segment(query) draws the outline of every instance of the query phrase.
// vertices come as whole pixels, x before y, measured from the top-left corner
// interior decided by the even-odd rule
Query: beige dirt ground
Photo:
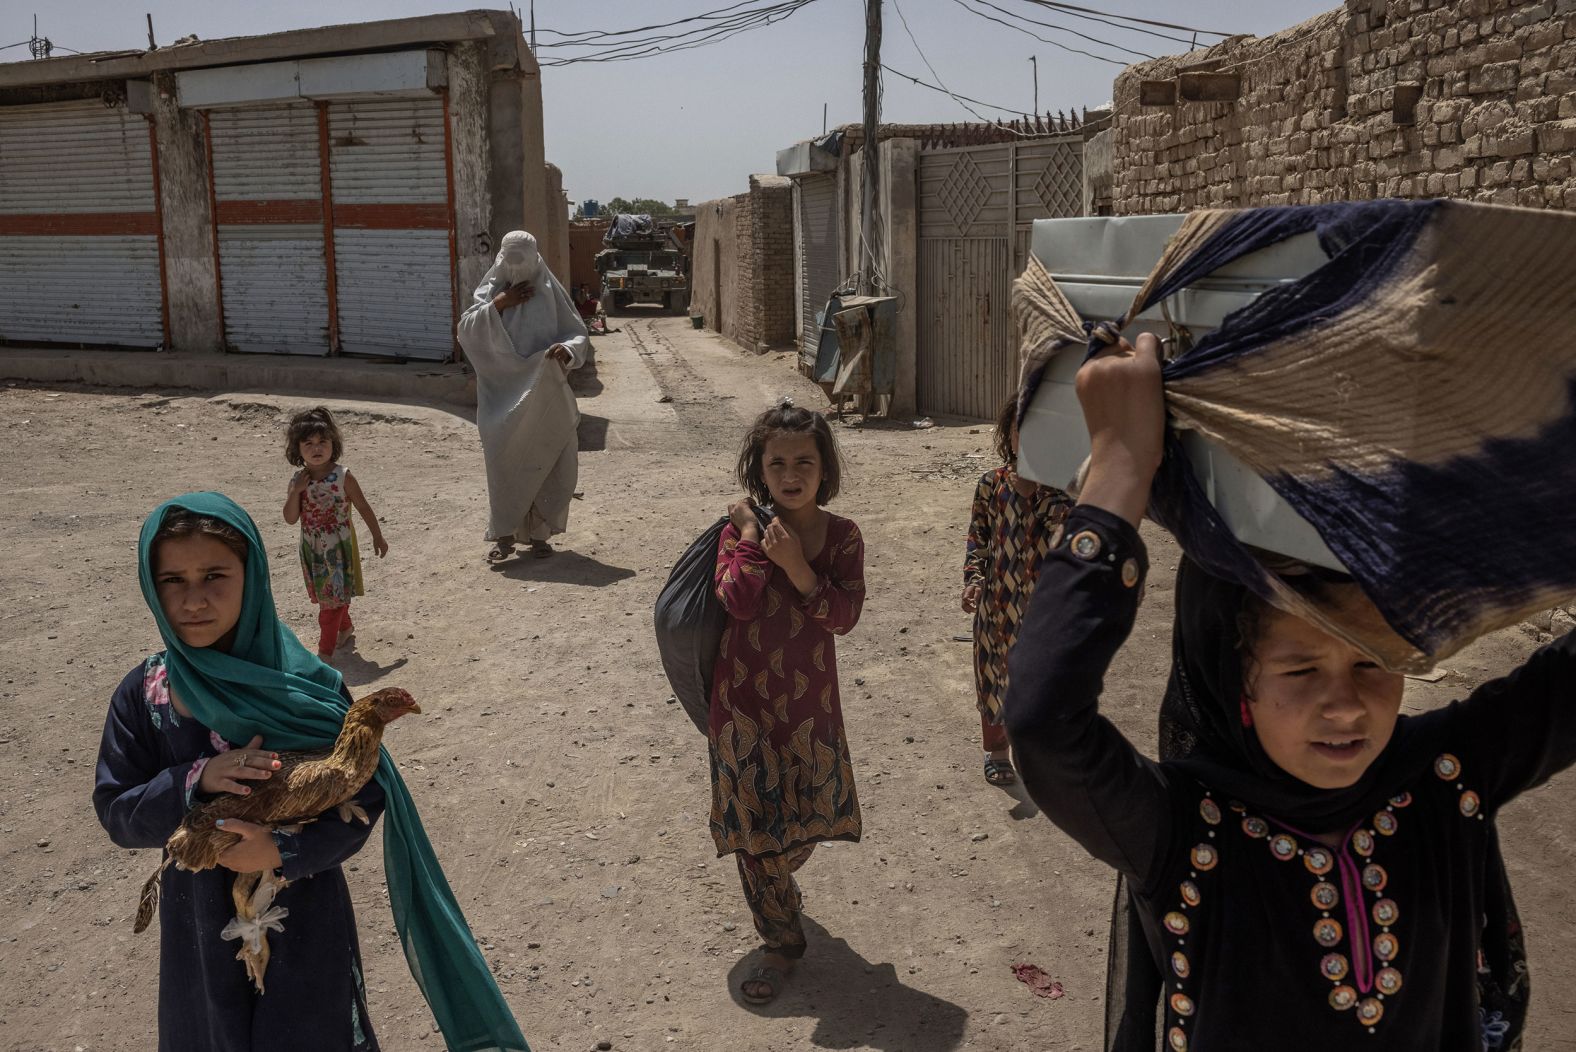
[[[861,625],[840,644],[844,705],[864,810],[865,841],[821,848],[801,876],[811,927],[810,956],[773,1007],[751,1010],[733,993],[756,945],[731,859],[717,860],[705,824],[710,801],[703,742],[670,698],[650,634],[650,607],[673,559],[731,498],[731,463],[746,421],[778,395],[824,404],[784,355],[748,356],[679,320],[636,315],[599,343],[599,367],[581,378],[583,492],[557,558],[483,565],[484,481],[475,426],[462,414],[414,405],[338,402],[352,467],[385,523],[391,554],[366,564],[368,595],[355,605],[360,643],[338,662],[353,688],[400,684],[416,693],[427,713],[396,724],[388,739],[499,983],[535,1049],[704,1050],[1098,1050],[1111,877],[1019,798],[983,784],[971,690],[969,619],[957,609],[963,539],[974,480],[993,464],[987,427],[959,422],[916,431],[906,420],[837,427],[850,467],[836,510],[859,521],[867,539],[869,598]],[[107,699],[119,679],[158,643],[135,580],[134,545],[139,522],[156,501],[189,489],[221,488],[249,507],[267,535],[280,614],[310,641],[316,630],[279,508],[290,472],[281,455],[281,412],[304,400],[232,393],[0,389],[6,503],[0,513],[0,1049],[152,1049],[157,938],[130,933],[138,889],[158,853],[114,849],[91,813],[92,769]],[[1529,936],[1537,993],[1529,1049],[1576,1048],[1576,928],[1573,778],[1564,776],[1508,808],[1501,825]],[[439,1046],[393,935],[376,836],[350,867],[376,1029],[390,1052]],[[1109,677],[1106,710],[1148,748],[1168,655],[1173,545],[1152,530],[1153,577],[1137,629]],[[1486,640],[1450,662],[1452,676],[1410,688],[1413,706],[1445,701],[1518,661],[1546,636],[1529,624]],[[1009,969],[1032,961],[1064,985],[1064,998],[1038,999]]]

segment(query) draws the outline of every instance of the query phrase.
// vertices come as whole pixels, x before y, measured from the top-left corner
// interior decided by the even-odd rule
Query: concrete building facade
[[[1116,80],[1110,166],[1112,207],[1117,214],[1181,211],[1195,208],[1311,203],[1384,197],[1450,197],[1538,208],[1576,208],[1576,5],[1546,0],[1349,0],[1342,6],[1270,37],[1230,39],[1211,49],[1131,66]]]
[[[512,12],[469,12],[0,65],[0,344],[152,348],[204,354],[227,351],[443,360],[454,353],[453,323],[510,228],[534,230],[557,273],[568,270],[567,229],[560,188],[544,154],[539,71]],[[105,275],[104,290],[86,296],[82,285]]]

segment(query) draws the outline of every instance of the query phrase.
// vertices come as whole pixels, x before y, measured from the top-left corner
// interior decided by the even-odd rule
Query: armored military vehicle
[[[635,303],[656,303],[673,312],[684,310],[688,302],[688,254],[673,234],[674,221],[642,215],[619,214],[613,217],[603,241],[605,247],[595,258],[594,265],[601,277],[601,299],[605,309],[621,309]]]

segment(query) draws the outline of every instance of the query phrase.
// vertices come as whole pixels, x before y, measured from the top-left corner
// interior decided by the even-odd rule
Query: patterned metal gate
[[[1012,335],[1008,308],[1011,283],[1027,262],[1031,224],[1037,219],[1083,215],[1082,135],[1070,136],[920,152],[917,165],[917,199],[919,212],[917,398],[920,413],[991,419],[1017,385],[1017,351]]]

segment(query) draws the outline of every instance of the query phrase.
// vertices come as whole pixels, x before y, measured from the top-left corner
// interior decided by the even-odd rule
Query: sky
[[[814,0],[788,18],[713,46],[632,61],[543,68],[544,124],[547,158],[561,168],[570,201],[645,197],[698,202],[745,191],[750,173],[775,172],[775,151],[821,133],[824,115],[829,126],[861,121],[865,0]],[[1184,53],[1187,45],[1051,12],[1029,0],[885,0],[882,61],[895,69],[998,107],[1032,110],[1036,65],[1040,110],[1093,108],[1108,101],[1121,66],[1064,50],[1022,32],[1027,28],[1051,41],[1118,59],[1142,60],[1123,47],[1152,55]],[[129,49],[147,45],[146,11],[153,15],[156,38],[163,43],[193,32],[203,39],[262,34],[319,25],[400,18],[484,5],[428,0],[273,0],[258,4],[221,0],[76,0],[68,6],[36,1],[40,34],[76,51]],[[1088,8],[1223,32],[1269,35],[1339,5],[1331,0],[1075,0]],[[541,60],[589,52],[548,47],[563,32],[628,29],[718,10],[741,0],[534,0]],[[904,124],[977,120],[952,97],[885,74],[882,120]],[[30,37],[35,9],[27,0],[0,0],[0,45]],[[1053,28],[997,25],[970,10],[1009,21],[999,8],[1076,30],[1104,41],[1096,44]],[[24,47],[0,52],[0,61],[26,59]],[[975,106],[993,119],[1004,114]]]

